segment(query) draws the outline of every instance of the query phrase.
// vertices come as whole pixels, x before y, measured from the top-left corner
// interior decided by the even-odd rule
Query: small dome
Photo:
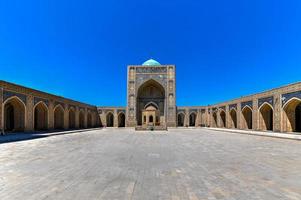
[[[153,59],[150,59],[146,61],[141,65],[146,66],[155,66],[162,65],[160,63]]]

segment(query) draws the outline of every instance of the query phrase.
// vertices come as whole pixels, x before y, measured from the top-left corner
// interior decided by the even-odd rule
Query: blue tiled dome
[[[141,65],[146,66],[155,66],[162,65],[160,63],[153,59],[150,59],[146,61]]]

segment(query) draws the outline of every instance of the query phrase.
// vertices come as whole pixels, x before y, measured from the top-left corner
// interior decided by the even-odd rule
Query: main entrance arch
[[[156,114],[157,115],[153,116],[152,122],[153,120],[154,125],[164,125],[165,123],[165,92],[164,88],[161,84],[156,81],[152,79],[150,79],[141,85],[138,90],[137,96],[136,111],[136,115],[137,125],[140,126],[143,124],[142,113],[146,111],[147,107],[149,110],[149,105],[150,105],[154,108],[156,108]],[[150,117],[148,121],[152,119]]]

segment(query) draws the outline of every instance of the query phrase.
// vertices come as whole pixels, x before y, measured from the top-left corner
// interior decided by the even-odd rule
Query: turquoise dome
[[[160,63],[153,59],[150,59],[146,61],[141,65],[146,66],[155,66],[162,65]]]

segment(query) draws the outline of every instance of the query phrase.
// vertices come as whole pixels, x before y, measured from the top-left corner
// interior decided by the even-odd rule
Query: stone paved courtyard
[[[0,200],[57,199],[69,200],[74,199],[86,200],[91,199],[127,199],[144,200],[169,199],[173,200],[186,199],[194,200],[201,199],[239,199],[243,200],[258,199],[301,199],[301,145],[300,141],[246,135],[201,129],[173,129],[168,132],[135,132],[130,129],[104,129],[77,133],[73,133],[23,141],[0,144]]]

